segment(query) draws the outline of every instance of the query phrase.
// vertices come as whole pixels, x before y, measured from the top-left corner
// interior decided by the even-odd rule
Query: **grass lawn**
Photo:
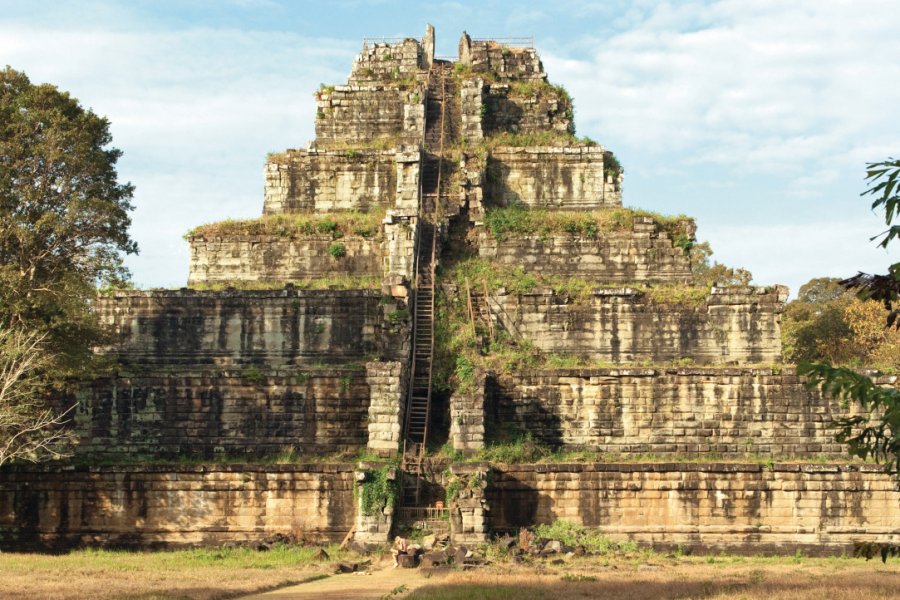
[[[160,552],[137,552],[94,550],[82,550],[59,556],[35,554],[0,553],[0,599],[53,598],[133,599],[178,598],[204,599],[227,598],[318,578],[331,573],[334,561],[354,559],[354,555],[338,552],[336,547],[326,548],[331,560],[315,560],[316,547],[275,546],[269,551],[261,552],[245,548],[202,549]]]
[[[405,576],[415,591],[394,593],[396,580],[377,590],[380,579],[340,576],[347,586],[346,598],[369,598],[457,600],[468,599],[502,600],[615,598],[625,600],[675,598],[787,600],[793,598],[872,600],[900,598],[900,560],[869,560],[846,558],[691,556],[662,555],[643,549],[619,555],[532,560],[520,565],[495,555],[493,565],[471,571],[446,570],[432,573],[424,569],[394,571]],[[315,548],[283,546],[263,553],[247,549],[192,550],[150,553],[88,550],[57,556],[31,554],[0,554],[0,599],[51,598],[205,599],[228,598],[318,579],[332,573],[334,562],[360,558],[328,547],[329,560],[315,560]],[[316,583],[286,591],[308,592],[310,597],[319,597]],[[389,557],[375,557],[374,571],[390,567]]]

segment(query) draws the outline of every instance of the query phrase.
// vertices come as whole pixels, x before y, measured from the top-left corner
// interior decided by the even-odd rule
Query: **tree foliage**
[[[850,454],[863,458],[871,458],[884,463],[889,471],[900,474],[900,389],[876,385],[871,378],[844,367],[838,367],[825,363],[804,362],[799,365],[798,372],[806,376],[808,388],[820,386],[824,393],[848,403],[853,403],[862,411],[860,415],[838,418],[833,423],[837,430],[836,440],[848,444]],[[865,348],[876,348],[894,333],[899,321],[897,300],[900,295],[900,262],[890,266],[888,275],[869,275],[862,273],[840,282],[842,286],[854,290],[860,300],[878,301],[887,317],[879,326],[871,326],[871,312],[863,308],[849,312],[853,331]],[[872,210],[883,208],[888,229],[874,239],[882,238],[878,245],[885,247],[893,240],[900,237],[900,226],[892,223],[900,214],[900,192],[897,187],[900,180],[900,161],[889,159],[885,161],[867,164],[868,189],[861,195],[875,195]],[[896,344],[889,352],[896,359]]]
[[[824,361],[833,365],[873,368],[888,372],[900,370],[900,331],[890,330],[884,327],[887,311],[880,303],[870,300],[861,300],[844,288],[837,278],[816,278],[801,287],[797,298],[786,306],[782,322],[783,355],[790,362]]]
[[[748,270],[741,268],[732,268],[711,260],[713,252],[709,242],[695,243],[689,249],[692,273],[695,280],[699,285],[714,286],[744,286],[749,285],[752,279],[752,273]]]
[[[47,333],[45,343],[57,358],[52,368],[69,375],[88,360],[90,345],[97,340],[101,330],[89,309],[98,285],[122,282],[128,275],[120,256],[138,251],[128,232],[133,186],[118,182],[116,164],[122,152],[112,147],[108,121],[81,106],[76,99],[49,84],[33,85],[24,74],[7,67],[0,71],[0,324]]]

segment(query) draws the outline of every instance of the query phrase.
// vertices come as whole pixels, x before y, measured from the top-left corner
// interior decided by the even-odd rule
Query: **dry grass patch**
[[[82,550],[59,556],[34,554],[0,554],[0,598],[9,599],[45,598],[50,599],[176,598],[205,599],[227,598],[316,579],[332,572],[333,561],[347,557],[334,547],[327,549],[332,561],[318,561],[313,557],[318,548],[293,546],[276,546],[265,553],[245,548],[202,549],[164,552],[137,552],[94,550]]]
[[[465,599],[504,600],[613,598],[627,600],[702,598],[706,599],[789,600],[804,598],[859,599],[876,600],[897,598],[900,587],[900,563],[886,564],[848,559],[804,559],[798,563],[791,558],[763,559],[718,559],[721,563],[708,564],[702,559],[665,560],[653,565],[621,563],[606,564],[568,563],[553,571],[540,565],[529,567],[504,565],[480,572],[456,572],[437,583],[424,586],[405,598],[409,600],[460,600]]]

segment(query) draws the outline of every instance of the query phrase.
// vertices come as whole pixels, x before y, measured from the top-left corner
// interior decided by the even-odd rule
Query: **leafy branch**
[[[885,463],[886,471],[900,474],[900,389],[876,385],[871,378],[849,369],[816,363],[800,363],[797,372],[807,378],[805,385],[809,390],[820,387],[823,393],[849,405],[850,399],[857,404],[864,414],[838,418],[832,421],[832,425],[837,431],[835,438],[838,442],[847,444],[849,454],[864,459],[873,458],[876,462]]]

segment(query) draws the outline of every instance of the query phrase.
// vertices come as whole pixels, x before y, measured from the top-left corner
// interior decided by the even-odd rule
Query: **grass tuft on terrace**
[[[600,234],[632,230],[636,217],[647,217],[653,220],[659,231],[665,232],[673,242],[682,246],[692,241],[693,219],[684,215],[668,216],[640,209],[614,208],[585,212],[572,212],[542,209],[534,209],[514,206],[487,208],[484,218],[484,225],[494,238],[501,241],[509,237],[547,237],[551,235],[564,233],[582,237],[595,238]]]
[[[368,239],[381,239],[383,232],[381,222],[385,216],[383,211],[365,212],[348,211],[326,214],[290,214],[268,215],[256,219],[236,220],[227,220],[201,225],[189,231],[185,236],[187,240],[234,236],[269,236],[296,239],[327,236],[336,239],[343,237],[360,237]]]

